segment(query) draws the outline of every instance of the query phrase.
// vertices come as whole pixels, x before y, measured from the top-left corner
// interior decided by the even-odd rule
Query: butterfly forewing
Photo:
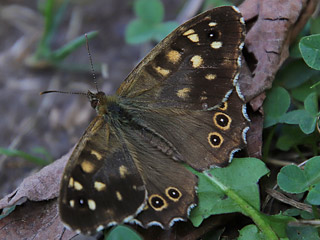
[[[244,39],[244,25],[241,14],[234,8],[230,7],[221,7],[206,12],[190,20],[179,27],[175,30],[152,50],[131,73],[118,90],[118,94],[134,102],[139,102],[140,105],[145,105],[149,108],[165,108],[202,109],[204,106],[213,107],[221,103],[231,89],[239,71],[240,65],[239,59]]]

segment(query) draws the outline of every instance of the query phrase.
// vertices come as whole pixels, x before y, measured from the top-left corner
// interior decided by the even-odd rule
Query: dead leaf
[[[239,8],[243,15],[249,27],[245,43],[246,48],[251,55],[246,59],[250,69],[253,69],[251,76],[241,80],[240,83],[243,93],[248,101],[271,87],[276,73],[289,55],[289,46],[292,41],[302,29],[314,11],[317,3],[317,0],[295,0],[285,1],[271,0],[267,1],[261,0],[248,0],[243,2]],[[257,111],[256,104],[252,104],[255,106],[254,111]],[[250,65],[251,62],[254,66]]]
[[[0,209],[6,208],[15,205],[20,205],[27,201],[37,201],[50,200],[58,197],[59,190],[60,184],[60,180],[66,163],[71,153],[70,152],[58,160],[49,165],[45,167],[35,174],[24,179],[23,181],[17,189],[0,200]]]
[[[64,239],[66,240],[71,238],[77,234],[71,231],[66,229],[61,222],[58,214],[57,207],[57,202],[55,198],[54,200],[37,202],[28,201],[21,206],[18,206],[11,214],[0,221],[0,240],[35,239],[33,240],[54,239]]]

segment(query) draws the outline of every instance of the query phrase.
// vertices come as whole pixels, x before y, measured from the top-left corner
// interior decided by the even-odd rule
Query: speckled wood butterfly
[[[60,189],[59,208],[62,221],[72,229],[87,234],[91,234],[104,228],[121,223],[133,223],[146,227],[157,225],[167,229],[177,221],[186,220],[191,207],[197,204],[196,187],[198,178],[184,167],[184,163],[199,171],[213,167],[224,166],[230,161],[234,153],[244,146],[249,121],[246,114],[244,99],[240,92],[237,82],[241,61],[241,52],[244,42],[244,21],[239,11],[234,7],[220,7],[201,14],[181,25],[154,48],[127,77],[114,96],[107,96],[102,92],[93,93],[89,91],[87,95],[98,116],[92,121],[73,152],[64,171]]]

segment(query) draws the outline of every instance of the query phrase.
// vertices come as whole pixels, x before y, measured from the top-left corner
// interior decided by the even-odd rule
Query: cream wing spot
[[[118,199],[119,201],[123,201],[121,200],[123,199],[121,194],[118,190],[116,193],[117,200]]]
[[[86,160],[84,160],[81,164],[81,168],[84,172],[88,173],[92,173],[94,171],[95,167],[93,163]]]
[[[161,75],[165,77],[166,76],[170,73],[170,70],[162,68],[163,67],[158,66],[153,68]]]
[[[167,53],[166,57],[167,55],[168,61],[169,61],[174,64],[178,63],[181,58],[181,54],[177,51],[175,50],[171,50]]]
[[[204,101],[208,99],[208,97],[206,96],[201,96],[200,99],[200,101]]]
[[[217,23],[215,22],[210,22],[208,25],[208,26],[213,27],[217,25]]]
[[[123,165],[122,164],[119,168],[120,177],[124,179],[125,177],[128,173],[128,171],[127,167],[126,167]]]
[[[73,208],[75,204],[75,201],[74,200],[70,200],[69,203],[69,205]]]
[[[84,188],[83,187],[78,181],[74,181],[74,188],[79,191],[80,191]]]
[[[203,58],[202,57],[198,55],[194,55],[190,60],[192,64],[193,69],[194,68],[197,68],[201,66],[203,62]]]
[[[213,80],[217,77],[216,74],[207,74],[205,77],[206,79],[210,81]]]
[[[103,183],[98,181],[95,181],[94,184],[94,188],[98,191],[102,191],[106,189],[106,184]]]
[[[177,91],[177,96],[180,98],[185,99],[189,96],[188,93],[192,90],[189,88],[184,88]]]
[[[96,208],[96,204],[94,200],[90,199],[88,199],[87,203],[88,201],[88,206],[90,210],[94,211]]]
[[[208,98],[207,95],[206,97],[207,93],[206,91],[202,91],[200,98],[200,101],[203,101],[208,99]]]
[[[95,156],[98,160],[101,160],[102,159],[102,155],[96,151],[95,150],[91,150],[91,152],[90,153]]]
[[[210,46],[214,49],[218,49],[222,47],[222,42],[218,41],[213,41],[215,42],[212,42]]]
[[[199,38],[198,34],[195,33],[187,36],[189,40],[190,40],[195,43],[199,42]]]
[[[196,32],[192,29],[191,29],[187,30],[187,31],[183,33],[183,36],[187,36]]]
[[[74,179],[71,177],[70,177],[68,186],[69,188],[73,188],[74,184]]]

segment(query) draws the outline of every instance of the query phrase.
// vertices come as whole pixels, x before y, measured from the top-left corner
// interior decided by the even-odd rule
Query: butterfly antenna
[[[51,91],[46,91],[40,92],[40,95],[42,95],[50,93],[57,93],[68,94],[83,95],[87,95],[87,93],[79,92],[69,92],[63,91],[53,90],[49,90]]]
[[[89,43],[88,38],[86,33],[85,35],[86,41],[86,45],[89,59],[91,67],[92,74],[94,82],[97,92],[99,92],[98,86],[96,78],[96,75],[94,70],[92,58],[89,47]]]

